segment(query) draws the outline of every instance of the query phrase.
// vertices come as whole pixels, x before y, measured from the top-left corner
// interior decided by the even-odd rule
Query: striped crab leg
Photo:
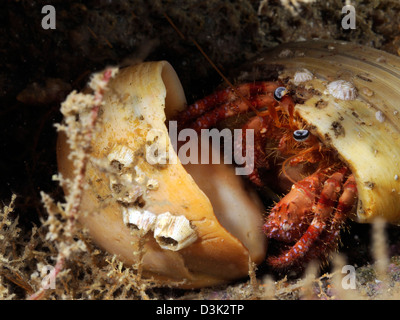
[[[343,192],[340,198],[334,215],[328,230],[325,232],[327,233],[326,237],[323,237],[323,244],[326,248],[326,251],[330,251],[335,250],[337,246],[339,241],[340,231],[344,223],[349,216],[357,200],[357,187],[354,176],[350,175],[346,181],[343,187]]]
[[[318,201],[313,211],[314,215],[313,219],[306,231],[296,243],[295,245],[286,252],[277,257],[270,257],[267,262],[273,267],[279,269],[286,268],[290,266],[304,261],[308,255],[312,256],[315,255],[319,256],[325,254],[325,251],[313,246],[321,237],[322,232],[325,230],[329,220],[334,210],[335,206],[347,168],[342,168],[342,169],[334,173],[325,182]],[[341,208],[344,206],[344,199],[342,195],[339,199],[338,207]],[[349,184],[345,184],[344,194],[347,198],[348,192]]]
[[[185,128],[190,127],[190,123],[194,121],[198,124],[194,126],[200,129],[212,127],[219,121],[237,114],[269,106],[273,103],[276,104],[274,97],[275,90],[280,87],[278,83],[270,81],[262,81],[242,84],[234,88],[229,88],[218,91],[206,97],[195,102],[180,113],[176,119],[178,123],[178,128]]]
[[[299,239],[307,229],[311,221],[310,217],[312,213],[312,207],[316,200],[317,196],[321,191],[321,186],[324,181],[326,176],[324,172],[318,171],[313,174],[294,184],[290,192],[283,197],[272,209],[265,222],[263,229],[264,233],[270,238],[287,243],[290,243]]]
[[[254,169],[248,176],[248,178],[251,182],[260,187],[264,185],[260,177],[258,168],[262,167],[269,170],[269,165],[265,148],[265,143],[266,139],[279,141],[279,139],[282,133],[280,128],[276,127],[273,118],[268,115],[266,116],[256,116],[250,119],[242,128],[242,139],[234,142],[238,144],[234,148],[234,153],[242,153],[241,156],[245,156],[246,150],[254,155]],[[246,145],[247,130],[254,130],[254,143],[247,146]],[[245,163],[245,167],[250,164]]]
[[[264,142],[267,138],[279,140],[282,133],[275,130],[282,127],[277,110],[278,106],[289,114],[289,122],[293,123],[294,102],[291,97],[287,95],[287,90],[278,83],[274,82],[254,82],[240,85],[234,89],[230,88],[216,92],[196,102],[180,113],[177,119],[179,129],[190,128],[200,133],[202,129],[207,129],[215,126],[221,121],[232,116],[264,108],[269,109],[258,114],[247,122],[242,128],[243,133],[240,145],[234,145],[235,152],[239,152],[243,150],[253,149],[255,167],[248,177],[255,185],[262,186],[263,184],[259,176],[257,167],[268,167],[265,153]],[[254,144],[247,146],[246,135],[246,129],[251,129],[255,131],[254,139]],[[246,163],[245,166],[250,165]]]

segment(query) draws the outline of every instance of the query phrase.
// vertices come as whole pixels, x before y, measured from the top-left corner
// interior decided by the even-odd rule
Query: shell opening
[[[266,238],[261,229],[263,222],[262,214],[264,207],[255,190],[248,187],[240,176],[236,175],[234,167],[226,164],[212,164],[212,153],[222,151],[213,149],[213,145],[210,145],[209,164],[196,164],[189,163],[183,166],[191,176],[196,184],[207,197],[210,202],[216,217],[222,226],[245,246],[253,260],[257,260],[265,255],[266,247]],[[201,138],[199,143],[202,144],[205,138]],[[201,156],[199,151],[199,163]]]

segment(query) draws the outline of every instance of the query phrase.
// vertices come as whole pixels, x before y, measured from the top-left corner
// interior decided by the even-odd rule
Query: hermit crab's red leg
[[[219,122],[232,116],[247,112],[249,111],[249,102],[255,109],[259,109],[272,106],[276,104],[276,102],[272,96],[268,95],[262,95],[250,98],[246,101],[239,99],[225,103],[205,113],[199,117],[188,127],[200,132],[201,129],[209,128],[215,126]]]
[[[180,127],[197,118],[207,111],[212,109],[216,107],[222,103],[220,102],[228,102],[237,98],[233,93],[231,87],[224,90],[218,91],[202,99],[197,101],[180,113],[177,119],[178,125]]]
[[[258,167],[263,167],[268,169],[268,163],[266,158],[265,149],[263,142],[268,138],[274,139],[274,135],[278,135],[277,131],[280,130],[274,126],[274,120],[267,115],[264,117],[256,116],[250,119],[242,128],[242,137],[241,141],[234,141],[238,144],[234,146],[234,154],[241,153],[240,156],[246,156],[245,152],[250,152],[253,156],[253,171],[248,175],[248,179],[256,185],[262,187],[263,183],[259,175]],[[253,143],[247,143],[247,130],[254,130],[254,139]],[[250,163],[245,163],[245,166],[249,167]]]
[[[281,127],[281,122],[280,122],[278,114],[276,108],[276,103],[274,102],[269,104],[268,105],[268,110],[269,114],[272,118],[274,120],[275,124],[277,127]]]
[[[295,124],[294,123],[294,112],[295,104],[293,100],[290,96],[286,95],[281,98],[280,104],[289,115],[289,123],[291,128],[294,128]]]
[[[260,131],[267,126],[263,123],[268,119],[261,117],[252,117],[242,128],[242,141],[235,141],[238,145],[234,145],[234,153],[241,153],[240,156],[247,156],[243,153],[250,152],[253,156],[253,171],[248,175],[248,179],[256,185],[261,187],[263,184],[259,176],[258,168],[257,163],[259,157],[264,155],[264,152],[258,147],[262,144],[258,141],[260,138]],[[247,145],[247,130],[254,130],[254,140],[252,144]],[[246,162],[244,166],[249,168],[250,164]]]
[[[238,87],[224,89],[216,92],[202,99],[197,101],[179,114],[177,118],[178,127],[183,127],[189,122],[197,118],[203,114],[223,104],[229,103],[235,100],[243,100],[267,93],[273,93],[278,86],[278,84],[274,82],[256,82],[252,83],[247,83],[236,86]],[[246,105],[247,101],[243,101]],[[251,106],[247,105],[247,109]]]
[[[336,211],[331,223],[329,230],[327,230],[327,236],[323,240],[324,245],[327,247],[325,251],[331,251],[337,247],[341,229],[344,223],[348,217],[354,206],[357,200],[357,187],[354,176],[350,175],[346,181],[343,187],[343,192],[339,199]]]
[[[315,202],[317,196],[321,191],[321,186],[326,178],[325,172],[318,171],[313,174],[294,184],[290,192],[273,207],[263,226],[263,230],[267,237],[275,239],[279,241],[288,242],[298,241],[308,227],[311,221],[310,217],[312,211],[312,207]]]
[[[343,193],[339,199],[337,208],[335,214],[329,227],[323,234],[320,240],[315,244],[308,254],[305,260],[310,261],[314,259],[320,259],[324,255],[327,257],[330,252],[337,250],[339,242],[340,231],[346,219],[347,219],[355,204],[357,199],[357,188],[354,177],[353,175],[350,175],[344,185],[343,189]]]
[[[338,194],[341,189],[341,183],[348,168],[342,168],[342,169],[334,173],[325,183],[318,202],[315,208],[313,221],[300,239],[289,251],[277,257],[272,257],[268,259],[268,263],[275,268],[286,268],[303,260],[313,247],[313,244],[320,238],[321,234],[326,227],[328,221],[334,209]]]
[[[357,187],[355,179],[353,175],[350,175],[344,185],[343,189],[343,193],[340,198],[334,218],[333,218],[331,227],[333,230],[339,228],[342,224],[347,218],[349,214],[356,202],[358,193],[357,192]]]

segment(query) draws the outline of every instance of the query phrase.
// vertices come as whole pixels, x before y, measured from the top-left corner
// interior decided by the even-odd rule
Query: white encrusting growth
[[[295,85],[299,85],[299,84],[313,79],[313,74],[308,70],[304,68],[295,73],[294,76],[293,81]]]
[[[150,231],[154,231],[154,237],[161,248],[173,251],[178,251],[190,245],[197,240],[198,237],[196,232],[192,227],[188,219],[182,215],[178,216],[172,215],[169,211],[158,215],[146,210],[142,211],[132,208],[123,208],[123,220],[125,224],[139,230],[144,234],[146,234]]]
[[[328,84],[327,88],[329,93],[330,94],[334,97],[341,100],[354,100],[357,96],[357,90],[354,85],[350,82],[343,80],[338,80],[332,82]]]
[[[154,229],[154,225],[157,217],[153,212],[147,211],[146,210],[142,212],[133,208],[123,208],[123,220],[126,225],[131,225],[141,231],[145,234],[149,231],[153,229]]]
[[[188,246],[197,240],[197,234],[190,224],[189,220],[183,215],[175,216],[168,212],[158,215],[154,230],[154,237],[160,246],[161,248],[170,250],[177,251],[184,248]]]
[[[110,163],[117,161],[125,167],[129,167],[133,162],[134,156],[134,151],[129,148],[123,145],[119,144],[117,144],[111,151],[107,157]]]
[[[116,200],[127,204],[131,204],[135,202],[143,193],[142,189],[137,185],[134,184],[132,174],[128,173],[120,175],[117,179],[117,176],[110,176],[110,188]]]
[[[375,114],[376,119],[380,122],[383,123],[385,120],[385,116],[382,111],[377,111]]]

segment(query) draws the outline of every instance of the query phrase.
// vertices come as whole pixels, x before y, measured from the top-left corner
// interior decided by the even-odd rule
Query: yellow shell
[[[92,141],[92,151],[86,174],[87,186],[83,194],[79,220],[89,231],[94,240],[107,251],[118,256],[127,265],[136,265],[141,259],[144,276],[154,277],[164,285],[179,281],[181,287],[192,288],[216,284],[247,276],[249,269],[249,261],[260,263],[264,258],[266,250],[266,240],[261,231],[263,209],[258,200],[246,190],[240,177],[235,175],[233,168],[223,165],[194,165],[183,167],[172,146],[165,122],[185,107],[185,98],[182,87],[174,70],[166,61],[144,63],[123,69],[109,83],[99,115],[99,127]],[[58,142],[58,168],[65,178],[73,177],[73,163],[68,159],[69,151],[64,134],[60,134]],[[166,164],[153,163],[145,156],[155,144],[159,150],[167,150]]]
[[[400,224],[400,72],[400,58],[372,48],[350,43],[337,41],[308,41],[286,44],[278,47],[265,54],[259,63],[272,64],[280,69],[280,78],[290,83],[295,90],[301,86],[308,89],[310,93],[303,104],[297,104],[295,108],[297,114],[310,125],[323,142],[333,147],[350,167],[356,179],[358,191],[358,203],[356,220],[360,222],[371,222],[376,216],[383,216],[389,223]]]

